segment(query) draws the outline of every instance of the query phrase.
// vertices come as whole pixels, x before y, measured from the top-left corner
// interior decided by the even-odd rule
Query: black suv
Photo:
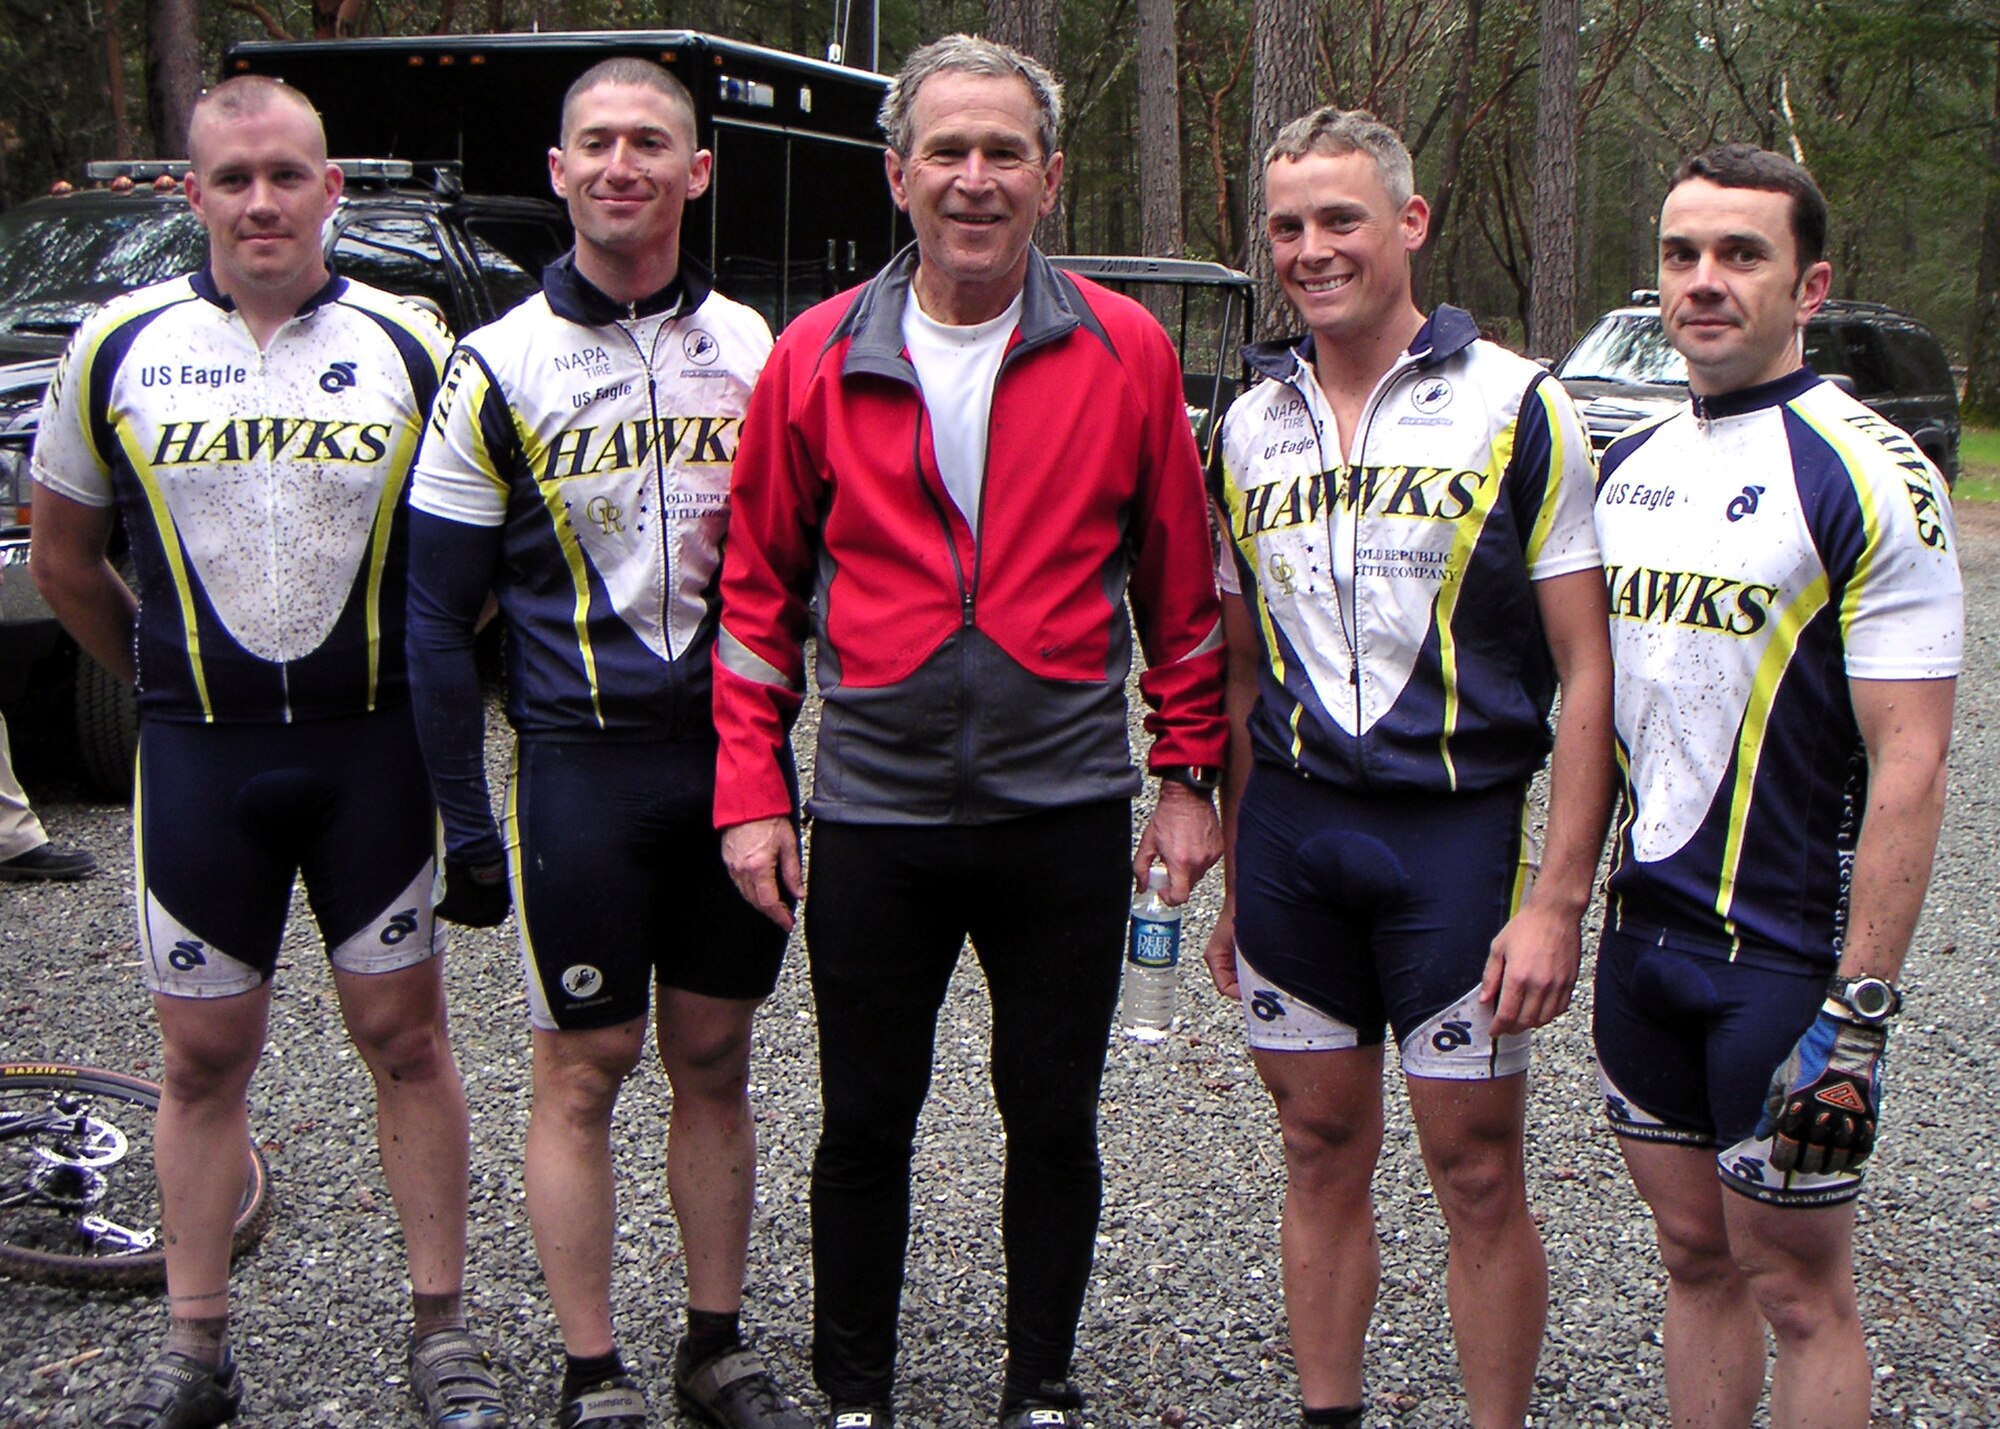
[[[1803,355],[1811,369],[1843,386],[1865,404],[1904,430],[1950,483],[1958,475],[1960,424],[1955,380],[1943,350],[1930,330],[1911,316],[1878,304],[1833,299],[1807,324]],[[1656,291],[1634,292],[1631,305],[1603,315],[1556,367],[1556,374],[1579,404],[1598,452],[1629,426],[1686,399],[1687,377],[1684,361],[1668,342],[1660,321]]]
[[[63,348],[81,321],[109,298],[201,266],[207,238],[178,184],[186,165],[178,160],[90,164],[86,175],[101,186],[33,200],[0,214],[0,575],[0,703],[62,683],[74,668],[75,718],[82,771],[95,791],[119,797],[128,790],[136,725],[129,695],[91,660],[78,658],[26,574],[33,492],[27,464],[41,398]],[[421,301],[458,334],[494,319],[538,287],[541,266],[568,246],[568,218],[553,202],[461,194],[453,165],[429,166],[423,174],[399,160],[341,160],[346,191],[323,236],[329,260],[340,274]]]

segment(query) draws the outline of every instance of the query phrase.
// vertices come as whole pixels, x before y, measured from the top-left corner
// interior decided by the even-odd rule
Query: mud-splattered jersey
[[[119,506],[127,535],[140,609],[136,637],[140,708],[146,718],[220,722],[285,722],[351,715],[406,700],[404,637],[407,476],[450,342],[439,323],[413,303],[335,276],[260,349],[238,313],[205,271],[135,291],[109,304],[80,328],[45,399],[32,469],[38,483],[88,506]]]

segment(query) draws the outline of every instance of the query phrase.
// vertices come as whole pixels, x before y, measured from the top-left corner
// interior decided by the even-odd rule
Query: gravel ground
[[[2000,1327],[1991,1106],[1984,1083],[1999,1067],[1978,960],[1997,945],[1990,867],[2000,830],[2000,514],[1988,506],[1960,513],[1971,628],[1939,873],[1906,974],[1909,1007],[1895,1037],[1889,1123],[1861,1208],[1857,1253],[1877,1382],[1877,1422],[1920,1426],[2000,1424],[1991,1355]],[[1276,1249],[1282,1170],[1275,1120],[1246,1056],[1236,1011],[1209,992],[1195,962],[1185,970],[1185,1029],[1162,1046],[1113,1045],[1102,1107],[1107,1183],[1097,1274],[1083,1317],[1076,1378],[1091,1393],[1095,1426],[1277,1426],[1297,1422]],[[363,1067],[342,1040],[324,961],[301,908],[283,958],[268,1057],[253,1091],[253,1120],[274,1172],[277,1219],[263,1246],[237,1266],[234,1336],[251,1388],[241,1425],[347,1429],[415,1425],[403,1369],[404,1292],[399,1237],[372,1148],[371,1100]],[[1662,1288],[1648,1223],[1599,1116],[1588,1054],[1588,982],[1574,1011],[1540,1041],[1533,1082],[1531,1196],[1548,1242],[1553,1298],[1533,1424],[1554,1426],[1665,1423],[1659,1340]],[[1000,1370],[999,1127],[983,1068],[988,1019],[976,969],[967,958],[938,1031],[936,1084],[919,1137],[900,1407],[909,1426],[988,1425]],[[79,802],[56,776],[33,789],[55,835],[95,850],[106,872],[83,886],[0,887],[0,1059],[64,1059],[156,1076],[160,1054],[133,952],[127,810]],[[456,1039],[474,1115],[471,1310],[496,1347],[520,1425],[550,1422],[559,1342],[537,1275],[522,1199],[519,1154],[528,1106],[528,1042],[512,931],[455,933],[448,969]],[[807,1169],[817,1126],[815,1045],[797,949],[761,1022],[753,1078],[763,1165],[749,1276],[749,1321],[783,1381],[810,1403]],[[1444,1310],[1442,1229],[1397,1093],[1377,1187],[1384,1277],[1368,1358],[1371,1426],[1463,1423]],[[163,1330],[159,1299],[0,1284],[0,1429],[95,1424]],[[621,1217],[615,1293],[625,1352],[670,1423],[669,1362],[682,1296],[681,1254],[663,1188],[667,1091],[656,1067],[634,1079],[619,1114]],[[1198,896],[1186,941],[1199,949],[1220,893],[1213,876]]]

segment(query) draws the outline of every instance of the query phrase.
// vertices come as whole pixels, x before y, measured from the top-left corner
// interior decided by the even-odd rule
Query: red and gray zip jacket
[[[809,609],[823,704],[810,812],[836,822],[915,825],[984,823],[1139,790],[1126,735],[1125,683],[1131,656],[1130,604],[1148,664],[1139,686],[1150,708],[1151,766],[1219,765],[1224,753],[1223,652],[1202,483],[1172,343],[1139,304],[1056,270],[1031,250],[1021,316],[995,381],[978,537],[944,489],[916,376],[902,345],[902,318],[917,254],[908,248],[868,285],[815,307],[784,332],[753,394],[734,468],[713,703],[720,744],[715,814],[718,828],[792,812],[781,754],[801,699]]]

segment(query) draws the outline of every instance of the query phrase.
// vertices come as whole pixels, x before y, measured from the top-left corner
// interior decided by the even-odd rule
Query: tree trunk
[[[1966,378],[1966,398],[1961,416],[1985,424],[2000,422],[2000,329],[2000,261],[2000,41],[1996,41],[1994,60],[1994,89],[1987,143],[1987,166],[1978,268]]]
[[[1531,268],[1530,321],[1527,339],[1528,353],[1554,361],[1566,351],[1576,332],[1576,211],[1579,0],[1540,0],[1541,58],[1537,100],[1534,189],[1530,262]]]
[[[103,33],[107,94],[111,118],[113,156],[120,159],[132,158],[133,154],[125,83],[124,62],[118,0],[103,0]]]
[[[1038,60],[1060,78],[1057,53],[1061,11],[1060,0],[986,0],[986,37],[1007,44]],[[1059,191],[1056,206],[1037,226],[1036,243],[1047,253],[1067,248],[1065,203]]]
[[[1315,32],[1317,8],[1313,0],[1255,0],[1251,138],[1247,150],[1252,171],[1247,193],[1249,214],[1245,227],[1247,268],[1257,285],[1258,337],[1280,336],[1294,325],[1293,312],[1275,278],[1266,232],[1268,212],[1263,181],[1263,157],[1281,126],[1313,108],[1317,90],[1314,69],[1305,59],[1319,51]]]
[[[161,157],[185,157],[186,139],[193,108],[200,91],[201,75],[198,38],[199,0],[148,0],[147,89],[148,123],[152,131],[154,152]]]
[[[1432,261],[1450,219],[1471,121],[1471,103],[1483,0],[1467,0],[1462,40],[1452,69],[1452,88],[1445,149],[1438,182],[1431,196],[1431,219],[1428,237],[1416,260],[1415,288],[1420,306],[1425,304]]]
[[[1184,252],[1181,219],[1181,174],[1178,51],[1174,0],[1139,0],[1137,36],[1138,140],[1142,249],[1149,256],[1178,257]]]

